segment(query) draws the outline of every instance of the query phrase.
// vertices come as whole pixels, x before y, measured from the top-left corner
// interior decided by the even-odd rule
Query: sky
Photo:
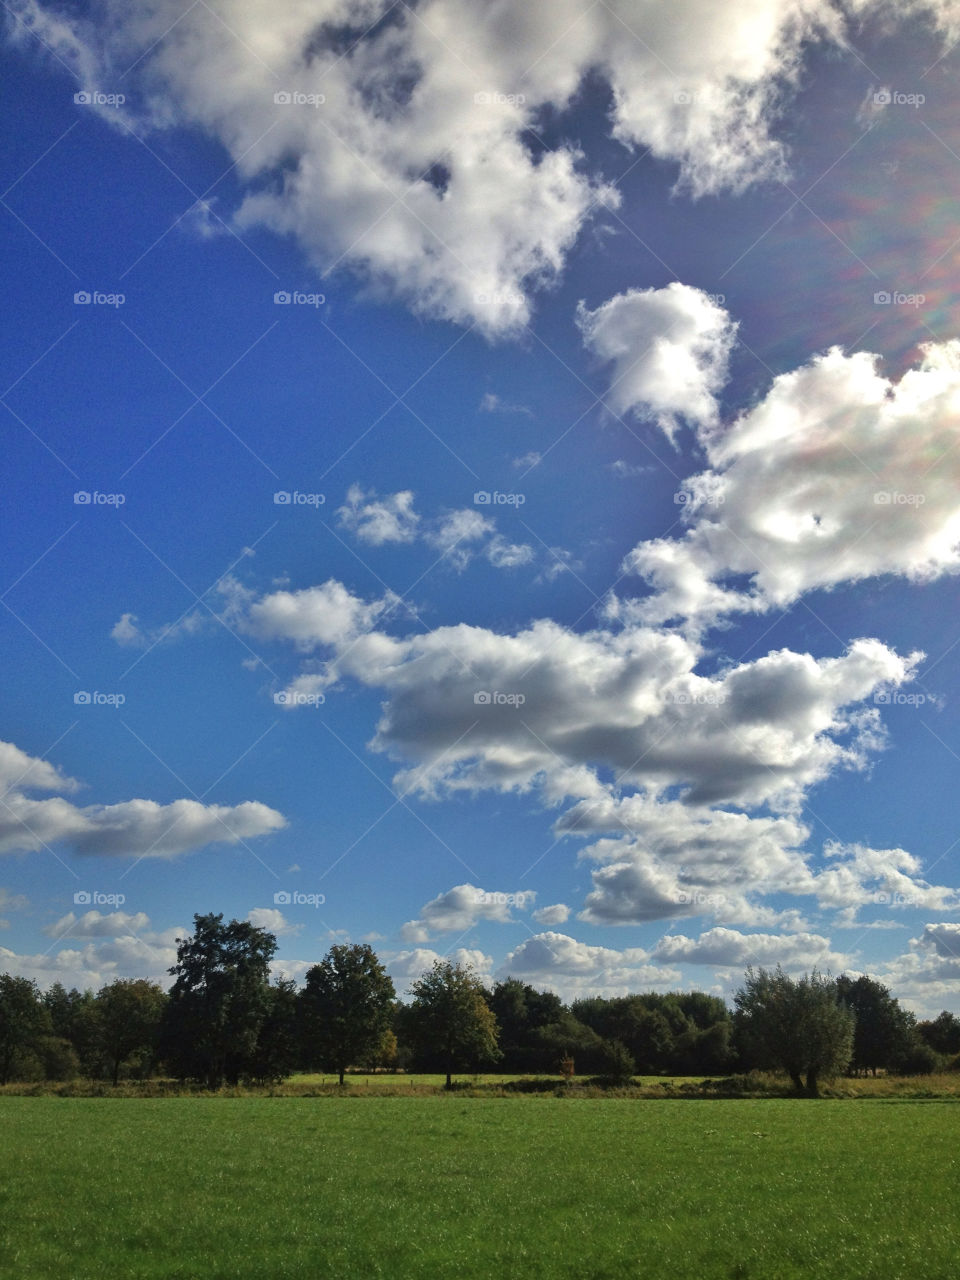
[[[250,920],[278,935],[276,973],[298,978],[336,942],[371,942],[402,993],[440,956],[471,965],[489,983],[511,975],[565,997],[681,988],[732,996],[747,965],[872,975],[922,1017],[960,1008],[960,843],[955,792],[960,748],[960,303],[955,286],[960,239],[960,4],[955,0],[558,1],[538,7],[511,0],[288,0],[103,0],[88,4],[9,0],[4,15],[2,197],[4,503],[0,512],[0,970],[94,989],[120,975],[164,981],[196,912]]]

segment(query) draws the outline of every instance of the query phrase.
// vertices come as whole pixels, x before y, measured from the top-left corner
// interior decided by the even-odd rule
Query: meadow
[[[253,1280],[300,1276],[318,1280],[521,1277],[783,1280],[936,1280],[955,1275],[960,1230],[960,1107],[950,1100],[856,1099],[602,1099],[543,1096],[485,1099],[438,1093],[432,1096],[84,1098],[0,1096],[0,1275],[14,1277]]]

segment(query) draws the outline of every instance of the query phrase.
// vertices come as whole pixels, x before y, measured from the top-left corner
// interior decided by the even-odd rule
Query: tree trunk
[[[345,1073],[345,1069],[341,1066],[339,1073],[339,1085],[342,1087],[344,1084]]]
[[[113,1086],[116,1087],[118,1083],[118,1078],[120,1062],[119,1058],[114,1059],[113,1076]]]
[[[810,1098],[819,1098],[818,1078],[816,1070],[809,1070],[807,1074],[806,1090],[807,1094]]]
[[[790,1074],[792,1082],[798,1094],[803,1095],[805,1092],[804,1082],[799,1072],[792,1072]]]

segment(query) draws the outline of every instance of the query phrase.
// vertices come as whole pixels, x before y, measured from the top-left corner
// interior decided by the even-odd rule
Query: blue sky
[[[513,3],[296,3],[278,15],[262,2],[56,5],[17,0],[6,18],[3,272],[9,298],[2,373],[7,502],[3,505],[0,964],[39,981],[97,986],[115,976],[163,976],[195,911],[250,918],[279,933],[279,970],[298,976],[336,940],[373,940],[402,990],[439,954],[573,995],[690,987],[730,994],[747,963],[872,973],[921,1013],[960,1007],[960,899],[956,826],[960,353],[955,278],[960,129],[955,120],[960,14],[954,4],[760,0],[744,5],[561,2],[541,12]]]

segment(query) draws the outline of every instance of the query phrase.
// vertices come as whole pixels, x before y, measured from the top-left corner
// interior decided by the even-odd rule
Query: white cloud
[[[750,966],[774,967],[779,964],[786,970],[796,972],[815,968],[836,973],[847,967],[848,957],[833,951],[829,939],[818,934],[796,933],[783,935],[765,934],[745,934],[733,929],[716,927],[694,939],[681,935],[666,935],[653,951],[653,959],[667,963],[712,965],[722,969],[735,968],[740,969]]]
[[[304,924],[295,924],[287,920],[282,911],[275,908],[254,908],[248,914],[247,918],[250,923],[279,937],[286,936],[295,936],[301,932]]]
[[[570,915],[570,908],[564,904],[552,904],[536,910],[532,914],[532,918],[538,923],[545,926],[550,926],[565,923]]]
[[[396,986],[398,995],[404,995],[411,984],[428,972],[439,959],[471,969],[482,981],[489,981],[493,959],[478,949],[457,948],[443,955],[429,948],[418,947],[412,950],[402,951],[385,959],[385,966]]]
[[[72,911],[68,913],[53,924],[44,927],[42,932],[48,936],[57,938],[69,935],[74,938],[91,937],[118,937],[133,934],[141,935],[149,926],[149,917],[143,912],[130,914],[119,911],[104,913],[92,909],[78,918]]]
[[[503,891],[487,891],[469,884],[461,884],[431,900],[421,910],[418,919],[408,922],[401,931],[402,940],[413,943],[422,943],[428,941],[432,932],[465,932],[481,921],[507,924],[516,922],[511,908],[526,910],[531,906],[536,896],[532,891],[507,892]]]
[[[378,0],[298,0],[279,9],[263,0],[224,0],[215,13],[205,4],[183,10],[176,0],[102,0],[91,16],[68,18],[36,0],[13,0],[15,11],[34,34],[92,88],[124,83],[137,129],[183,124],[201,128],[224,144],[246,195],[231,222],[241,234],[260,225],[294,237],[319,270],[340,262],[427,314],[473,325],[491,336],[515,329],[529,318],[531,292],[555,279],[585,222],[618,197],[572,142],[534,156],[526,132],[547,108],[563,113],[590,75],[606,81],[613,104],[608,130],[626,148],[648,147],[655,157],[678,165],[678,184],[696,196],[785,174],[784,150],[770,133],[810,41],[842,39],[842,15],[828,0],[750,0],[733,8],[701,0],[679,0],[667,10],[658,0],[614,0],[590,7],[577,0],[535,6],[504,0],[492,9],[463,0],[427,0],[413,8]],[[294,101],[275,103],[278,87]],[[29,39],[16,25],[13,38]]]
[[[59,795],[38,800],[25,793],[36,790],[73,793],[81,786],[76,780],[66,777],[47,762],[28,756],[12,744],[3,742],[0,746],[0,784],[7,789],[0,806],[0,852],[34,851],[59,843],[76,853],[109,856],[171,857],[215,843],[233,844],[281,829],[287,824],[282,814],[260,802],[247,801],[232,807],[184,799],[165,804],[140,798],[110,805],[78,806]]]
[[[611,612],[622,618],[658,623],[676,616],[708,622],[724,612],[787,606],[811,590],[888,574],[923,583],[960,570],[960,359],[960,340],[926,346],[921,364],[894,383],[879,374],[879,358],[864,352],[846,356],[838,348],[775,380],[764,399],[730,426],[704,436],[712,469],[686,480],[684,513],[690,525],[685,537],[640,543],[626,559],[623,567],[646,578],[656,592],[651,598],[612,604]],[[752,589],[744,592],[724,584],[739,576],[749,579]]]
[[[714,424],[717,416],[716,395],[726,382],[728,358],[735,340],[736,327],[725,310],[701,290],[674,281],[663,289],[632,290],[615,296],[591,312],[581,303],[576,316],[586,346],[604,361],[613,363],[613,378],[605,401],[618,413],[632,412],[654,418],[671,437],[680,417],[702,427]]]
[[[244,627],[261,640],[291,640],[301,651],[308,652],[318,647],[348,643],[358,635],[369,630],[384,613],[396,605],[398,598],[389,592],[381,598],[365,603],[337,580],[330,579],[321,585],[294,591],[279,590],[249,603],[243,622]]]
[[[652,986],[662,986],[678,980],[680,976],[678,969],[649,964],[650,955],[642,949],[632,948],[621,951],[585,944],[567,935],[549,931],[528,938],[507,955],[496,973],[499,978],[515,977],[535,985],[548,987],[568,999],[587,994],[618,995]]]
[[[347,491],[346,504],[337,510],[338,524],[353,533],[360,541],[376,546],[391,542],[408,543],[415,540],[420,517],[413,509],[414,493],[408,489],[378,498],[375,492],[365,492],[356,484]]]

